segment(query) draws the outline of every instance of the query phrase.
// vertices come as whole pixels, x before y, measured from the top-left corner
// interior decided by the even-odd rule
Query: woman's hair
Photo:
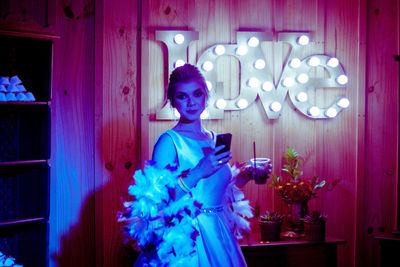
[[[185,65],[178,67],[172,71],[172,72],[169,79],[169,83],[167,91],[167,98],[170,102],[173,107],[175,106],[174,98],[175,90],[176,92],[176,87],[178,83],[193,81],[195,81],[199,83],[203,88],[206,95],[206,102],[208,99],[209,95],[205,79],[196,66],[189,64],[185,64]]]

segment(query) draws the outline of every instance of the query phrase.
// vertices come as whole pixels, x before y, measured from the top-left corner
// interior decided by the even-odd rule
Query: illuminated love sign
[[[273,77],[267,65],[266,60],[260,46],[261,42],[273,42],[273,32],[250,32],[239,31],[237,35],[237,44],[217,44],[208,48],[198,58],[197,65],[205,77],[210,94],[209,105],[202,115],[202,119],[222,119],[224,111],[243,110],[251,104],[259,97],[269,119],[277,119],[280,114],[283,102],[288,93],[290,100],[299,112],[311,119],[321,119],[334,118],[343,109],[349,107],[349,100],[345,97],[338,98],[336,102],[329,106],[324,108],[319,107],[310,103],[307,88],[320,88],[345,87],[348,81],[342,66],[337,58],[324,55],[311,55],[304,58],[298,58],[310,42],[310,33],[282,32],[277,34],[279,42],[287,42],[291,47],[288,58],[284,65],[280,78],[277,83],[273,82]],[[186,64],[188,57],[188,47],[191,41],[198,40],[199,33],[195,31],[156,31],[156,39],[165,43],[168,49],[168,69],[170,74],[174,68]],[[217,81],[215,66],[217,58],[224,55],[234,56],[240,63],[240,81],[239,95],[234,99],[223,99],[223,84]],[[175,119],[179,116],[168,102],[156,115],[157,120],[168,120]],[[323,67],[330,76],[326,78],[317,78],[309,77],[308,73],[315,67]]]

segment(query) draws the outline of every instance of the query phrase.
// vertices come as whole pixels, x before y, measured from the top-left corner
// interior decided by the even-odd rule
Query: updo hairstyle
[[[201,73],[196,66],[189,64],[185,64],[185,65],[178,67],[172,71],[172,72],[169,79],[169,83],[167,91],[167,98],[170,102],[173,108],[174,107],[175,107],[174,95],[176,90],[176,87],[178,83],[194,81],[198,82],[203,88],[204,92],[206,96],[206,102],[208,99],[209,95],[206,84],[205,79]]]

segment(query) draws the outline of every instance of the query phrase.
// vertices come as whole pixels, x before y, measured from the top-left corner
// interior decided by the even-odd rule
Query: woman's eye
[[[177,95],[176,98],[180,100],[184,100],[186,97],[186,96],[182,94],[183,95]]]
[[[201,92],[196,92],[195,95],[196,97],[200,97],[203,96],[203,92],[199,91]]]

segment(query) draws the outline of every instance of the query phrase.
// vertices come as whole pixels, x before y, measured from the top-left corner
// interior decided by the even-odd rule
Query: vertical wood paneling
[[[357,158],[358,146],[363,144],[358,143],[358,138],[363,139],[364,131],[363,118],[358,116],[358,110],[360,103],[363,107],[364,95],[364,88],[359,85],[359,74],[364,72],[365,61],[359,57],[361,41],[359,33],[367,30],[360,27],[360,8],[363,4],[356,1],[337,1],[336,3],[326,2],[326,15],[325,48],[328,53],[339,58],[350,78],[345,93],[351,101],[351,106],[336,119],[329,123],[325,123],[321,129],[323,131],[319,136],[322,140],[319,156],[321,160],[318,164],[323,168],[323,172],[329,179],[341,179],[340,183],[333,191],[326,194],[325,205],[329,219],[327,226],[329,233],[346,239],[347,244],[339,248],[339,265],[349,266],[354,262],[355,254],[357,187],[358,175],[356,165],[363,162]]]
[[[304,52],[304,57],[313,54],[326,54],[338,57],[350,79],[347,88],[327,89],[318,88],[310,92],[310,97],[315,104],[322,106],[330,105],[340,96],[348,96],[352,105],[335,119],[317,121],[308,119],[296,112],[288,99],[284,102],[282,113],[279,119],[274,121],[266,118],[259,101],[240,112],[226,112],[222,121],[205,121],[205,126],[218,132],[233,132],[234,136],[232,145],[233,161],[245,161],[253,156],[252,141],[257,143],[257,155],[271,157],[274,164],[274,172],[279,174],[282,163],[282,156],[288,145],[293,147],[304,157],[304,175],[309,176],[316,174],[330,182],[340,178],[340,184],[331,192],[321,192],[319,198],[310,201],[310,208],[320,210],[328,216],[328,234],[345,239],[348,243],[339,249],[339,266],[351,266],[355,265],[357,228],[362,212],[369,204],[359,199],[368,193],[361,190],[369,184],[364,179],[364,158],[365,68],[366,64],[365,51],[365,37],[368,30],[365,23],[366,1],[360,1],[264,1],[179,1],[150,1],[145,1],[148,8],[142,22],[149,26],[144,29],[145,40],[143,44],[143,70],[142,79],[147,81],[144,87],[149,90],[142,100],[149,103],[150,109],[142,105],[142,112],[151,117],[161,105],[163,98],[164,74],[161,65],[165,51],[160,43],[154,41],[154,27],[186,27],[199,31],[200,37],[190,48],[190,62],[194,63],[196,58],[208,47],[218,42],[227,43],[236,41],[236,30],[243,28],[256,28],[275,31],[311,31],[314,41]],[[286,208],[281,199],[265,186],[257,186],[250,182],[245,188],[245,192],[252,205],[263,212],[267,209],[275,209],[284,212]],[[233,59],[224,58],[219,60],[217,67],[218,79],[224,82],[224,96],[232,99],[237,95],[238,63]],[[267,60],[277,82],[288,54],[288,46],[283,43],[262,44]],[[154,140],[163,131],[172,126],[174,122],[143,121],[142,131],[147,131],[142,140],[143,148],[150,152],[142,154],[150,157]],[[325,75],[323,71],[315,70],[313,75]],[[155,75],[147,66],[154,66],[157,70]],[[390,217],[386,211],[388,221],[393,221],[394,212]],[[171,12],[166,14],[159,11],[171,8]],[[386,133],[389,126],[385,121],[383,131]],[[390,135],[390,142],[397,142],[394,135]],[[381,160],[388,160],[387,156],[381,154]],[[391,121],[397,118],[397,113],[393,113]],[[185,24],[188,12],[191,19]],[[390,83],[397,83],[391,76]],[[253,230],[258,231],[257,225],[253,225]],[[362,252],[363,244],[357,243]],[[385,24],[385,29],[394,30]],[[397,173],[391,169],[390,174]]]
[[[94,167],[93,154],[94,150],[93,109],[94,82],[93,77],[93,48],[94,28],[93,1],[58,1],[56,6],[57,18],[57,32],[61,38],[55,42],[54,56],[52,132],[52,150],[50,224],[50,266],[94,266],[95,262],[94,200]]]
[[[288,145],[294,147],[304,157],[304,171],[307,176],[317,174],[329,181],[339,178],[342,182],[331,192],[322,192],[318,199],[310,201],[310,207],[319,209],[328,215],[327,234],[345,239],[348,244],[339,247],[339,266],[376,266],[378,262],[378,245],[372,236],[382,231],[390,233],[394,226],[398,165],[397,161],[398,111],[398,66],[393,59],[393,54],[399,54],[399,4],[397,0],[385,1],[366,0],[348,1],[304,0],[300,1],[256,0],[148,0],[134,1],[122,0],[48,1],[46,10],[44,1],[1,1],[0,27],[50,33],[55,26],[60,39],[55,41],[53,74],[50,239],[50,266],[131,266],[134,255],[123,243],[115,218],[133,171],[151,157],[154,142],[161,132],[173,126],[175,122],[154,121],[154,114],[162,105],[167,74],[164,65],[166,58],[166,48],[154,38],[155,29],[170,27],[200,31],[200,39],[190,45],[189,62],[194,63],[203,50],[217,42],[236,43],[236,31],[241,28],[256,28],[274,31],[311,31],[314,41],[305,52],[304,56],[314,53],[323,53],[338,57],[350,79],[346,89],[317,89],[310,92],[311,99],[319,106],[329,105],[338,95],[345,95],[351,100],[351,106],[332,121],[315,121],[307,119],[295,111],[288,98],[284,103],[281,117],[277,120],[268,120],[259,100],[242,112],[225,112],[223,120],[205,121],[206,127],[218,132],[233,132],[233,161],[245,161],[253,156],[252,141],[257,143],[257,155],[269,157],[273,160],[275,173],[279,173],[282,163],[282,154]],[[266,185],[258,186],[251,182],[244,189],[252,205],[262,212],[273,209],[284,212],[286,208],[280,198]],[[236,59],[225,56],[217,62],[218,80],[224,81],[224,96],[233,99],[238,93],[238,78],[240,67]],[[288,45],[276,43],[261,44],[276,82],[279,78],[288,52]],[[138,57],[138,45],[141,40],[141,66],[137,65]],[[253,230],[258,231],[257,225],[253,223]],[[315,75],[324,74],[319,69]],[[140,33],[139,22],[143,27]]]
[[[47,0],[25,1],[27,0],[2,0],[0,3],[0,28],[11,30],[41,32],[54,33],[54,9],[52,5],[55,1],[50,1],[51,3]],[[49,12],[51,9],[53,13]]]
[[[394,60],[393,55],[399,54],[399,1],[368,1],[368,10],[367,66],[366,73],[367,93],[366,141],[365,145],[366,155],[365,183],[364,204],[367,208],[364,213],[362,229],[362,235],[359,240],[359,244],[363,249],[364,254],[358,260],[358,266],[377,266],[378,262],[377,252],[379,245],[373,236],[382,232],[391,233],[395,227],[394,213],[396,215],[396,198],[398,163],[397,153],[398,121],[399,72],[398,63]]]
[[[120,227],[117,221],[117,212],[122,210],[122,204],[121,197],[126,196],[128,186],[132,181],[132,175],[137,165],[141,165],[137,161],[139,151],[138,128],[139,122],[137,117],[138,103],[137,74],[139,70],[137,66],[137,47],[138,37],[137,16],[137,1],[111,1],[106,0],[97,2],[96,15],[96,57],[96,74],[95,114],[96,144],[95,148],[96,158],[96,200],[95,204],[96,226],[96,266],[133,266],[133,253],[131,248],[124,244],[124,239],[120,231]]]

